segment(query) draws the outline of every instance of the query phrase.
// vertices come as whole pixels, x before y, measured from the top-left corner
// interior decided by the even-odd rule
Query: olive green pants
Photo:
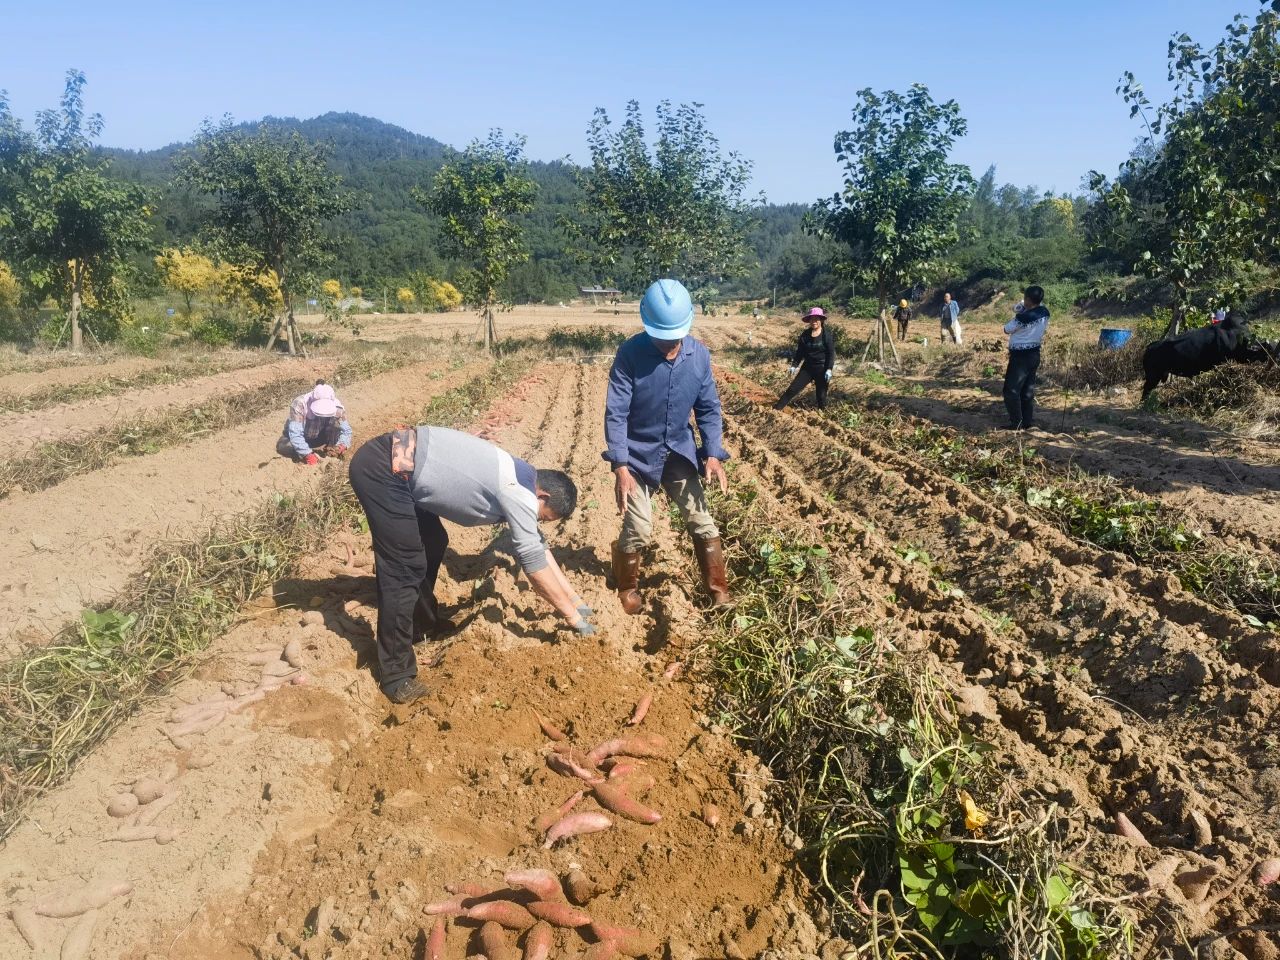
[[[660,486],[677,506],[691,535],[703,539],[719,538],[719,531],[709,512],[705,494],[698,472],[684,457],[672,454],[666,462]],[[652,538],[652,498],[658,491],[637,478],[637,489],[629,499],[624,515],[619,544],[620,549],[629,553],[637,552],[649,544]]]

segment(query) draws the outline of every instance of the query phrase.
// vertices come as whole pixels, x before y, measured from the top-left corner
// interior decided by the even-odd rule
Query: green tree
[[[849,269],[866,277],[875,290],[879,309],[877,336],[882,360],[888,299],[898,290],[926,276],[958,239],[957,224],[975,184],[968,167],[948,161],[953,144],[966,133],[967,125],[955,100],[936,104],[926,86],[914,83],[905,95],[891,90],[877,95],[869,87],[858,92],[858,102],[853,111],[854,129],[835,134],[834,148],[837,159],[844,167],[844,188],[840,193],[817,202],[811,211],[810,228],[847,246]]]
[[[1169,42],[1168,64],[1175,95],[1166,103],[1154,108],[1137,78],[1127,71],[1118,90],[1129,106],[1131,117],[1142,117],[1147,133],[1114,181],[1094,170],[1089,179],[1106,212],[1096,222],[1102,242],[1124,247],[1134,268],[1169,288],[1173,314],[1166,335],[1176,335],[1197,298],[1212,305],[1242,293],[1253,262],[1274,255],[1280,243],[1280,205],[1276,200],[1276,184],[1280,182],[1280,132],[1275,119],[1280,108],[1276,79],[1280,72],[1280,3],[1268,0],[1252,24],[1237,15],[1223,40],[1206,50],[1184,33]]]
[[[579,257],[607,279],[639,290],[660,277],[675,277],[686,283],[696,296],[701,288],[747,272],[752,260],[747,238],[759,200],[748,200],[745,195],[752,164],[735,152],[723,154],[697,103],[674,106],[667,100],[657,104],[657,141],[650,151],[638,102],[628,102],[625,121],[615,130],[605,109],[597,108],[587,134],[592,163],[578,175],[583,195],[577,204],[576,217],[561,217],[561,225],[576,246]]]
[[[87,296],[116,319],[128,307],[122,280],[131,253],[150,245],[148,198],[142,189],[107,177],[109,161],[93,154],[92,143],[103,129],[100,115],[85,115],[83,92],[86,81],[82,72],[70,69],[59,108],[38,113],[34,136],[27,134],[13,116],[6,97],[0,93],[0,232],[0,252],[37,296],[53,295],[66,306],[74,351],[82,350],[82,310]]]
[[[506,139],[501,130],[492,130],[487,141],[476,140],[439,170],[429,191],[415,190],[415,198],[442,219],[447,252],[467,264],[455,278],[465,301],[478,309],[482,319],[482,333],[486,352],[496,338],[493,310],[501,302],[500,291],[512,267],[530,259],[521,216],[532,210],[538,187],[528,175],[523,153],[525,138],[518,136]]]
[[[329,149],[294,132],[287,135],[262,124],[253,132],[234,128],[226,117],[220,124],[204,123],[192,147],[178,162],[178,182],[215,199],[214,211],[204,227],[206,239],[222,258],[271,271],[278,280],[283,310],[278,316],[267,348],[284,339],[290,353],[303,352],[294,315],[291,292],[304,286],[309,275],[327,261],[328,247],[325,224],[351,207],[351,198],[343,188],[341,178],[328,168]]]

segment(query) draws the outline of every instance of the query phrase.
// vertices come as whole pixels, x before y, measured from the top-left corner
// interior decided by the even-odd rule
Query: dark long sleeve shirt
[[[606,450],[602,457],[615,467],[625,465],[648,485],[658,487],[668,457],[673,454],[683,457],[697,469],[704,458],[729,459],[723,447],[723,419],[721,405],[712,372],[710,353],[704,344],[690,336],[685,337],[674,360],[666,360],[646,334],[641,333],[620,345],[610,372],[605,415]],[[691,413],[701,436],[702,448],[696,445]]]
[[[835,359],[834,338],[831,331],[823,327],[822,335],[815,338],[806,330],[800,335],[792,362],[793,366],[807,366],[813,369],[821,368],[825,371],[833,369]]]

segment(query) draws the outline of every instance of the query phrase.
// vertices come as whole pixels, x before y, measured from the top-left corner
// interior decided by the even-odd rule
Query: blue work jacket
[[[707,347],[691,336],[686,336],[674,361],[661,355],[647,334],[638,334],[620,345],[610,372],[605,415],[605,436],[608,449],[601,456],[615,467],[625,464],[642,481],[653,488],[659,485],[668,456],[675,453],[700,470],[702,461],[711,456],[723,461],[729,458],[723,447],[723,416]],[[702,449],[696,445],[690,414],[694,415],[702,440]]]

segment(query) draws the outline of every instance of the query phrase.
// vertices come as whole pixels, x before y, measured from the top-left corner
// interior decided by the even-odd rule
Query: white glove
[[[794,376],[798,371],[799,368],[794,366],[789,366],[788,370],[789,374]]]
[[[829,382],[832,376],[832,370],[826,370],[824,374],[825,380]]]

